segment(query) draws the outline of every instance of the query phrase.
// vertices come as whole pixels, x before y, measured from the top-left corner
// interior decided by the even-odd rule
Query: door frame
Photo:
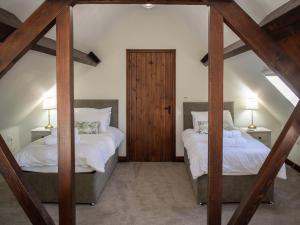
[[[171,106],[171,138],[172,136],[171,143],[171,155],[172,161],[177,161],[176,154],[176,49],[126,49],[126,157],[126,161],[130,161],[131,157],[130,156],[131,153],[130,148],[130,139],[129,135],[130,131],[130,123],[129,112],[128,114],[130,107],[130,96],[131,92],[130,91],[131,89],[129,75],[129,54],[132,53],[150,53],[165,53],[163,52],[173,53],[174,61],[172,68],[171,76],[173,77],[171,85],[172,89],[172,94],[171,99],[172,97]]]

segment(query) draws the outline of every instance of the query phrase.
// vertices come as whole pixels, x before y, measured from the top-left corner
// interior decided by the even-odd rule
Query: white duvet
[[[123,133],[119,129],[110,127],[107,132],[99,134],[84,134],[80,135],[80,143],[75,145],[75,167],[88,168],[101,172],[105,172],[105,165],[108,160],[111,156],[115,154],[116,149],[120,144],[124,137]],[[15,155],[15,157],[18,163],[22,168],[57,167],[58,163],[58,150],[57,145],[46,145],[44,139],[40,139],[28,145]]]
[[[262,165],[270,151],[269,148],[246,133],[242,133],[242,137],[246,139],[246,144],[241,147],[223,147],[223,175],[250,175],[257,174]],[[182,136],[185,148],[186,148],[190,164],[190,168],[193,178],[195,179],[203,175],[208,173],[208,134],[200,134],[196,132],[192,129],[188,129],[183,132]],[[278,175],[279,178],[286,179],[286,169],[284,165],[279,172]]]

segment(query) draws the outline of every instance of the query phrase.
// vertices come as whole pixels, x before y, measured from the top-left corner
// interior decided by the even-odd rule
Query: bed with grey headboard
[[[250,189],[256,177],[255,175],[231,176],[223,175],[223,203],[233,203],[240,202],[242,198]],[[203,204],[207,203],[208,193],[208,176],[204,175],[194,180],[191,173],[189,161],[186,148],[184,150],[184,160],[186,167],[191,179],[192,185],[194,191],[196,196],[196,200],[198,204]],[[193,111],[208,111],[208,102],[183,102],[183,125],[184,129],[193,129],[193,121],[191,113]],[[266,202],[274,202],[274,185],[272,185],[263,201]],[[234,118],[234,102],[224,102],[224,110],[230,110],[233,120]]]
[[[115,153],[107,162],[105,166],[105,173],[98,172],[76,173],[75,176],[75,191],[76,203],[91,204],[96,204],[97,200],[98,200],[118,161],[118,148]],[[46,173],[28,172],[24,172],[24,176],[32,186],[37,193],[43,203],[58,203],[58,173]],[[95,108],[100,109],[110,107],[112,107],[111,121],[110,126],[117,127],[118,129],[118,100],[74,100],[74,108]]]

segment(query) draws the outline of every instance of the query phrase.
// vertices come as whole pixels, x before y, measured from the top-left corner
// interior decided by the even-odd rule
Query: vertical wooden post
[[[208,225],[221,225],[222,207],[222,172],[223,168],[222,164],[223,158],[223,66],[224,62],[223,55],[223,17],[217,10],[210,6],[209,31],[209,95],[208,99],[209,105],[208,116],[209,116],[208,155]]]
[[[74,140],[74,111],[73,107],[74,97],[73,59],[72,55],[73,43],[73,30],[72,11],[72,7],[66,6],[56,19],[57,29],[57,103],[58,125],[59,168],[59,223],[62,225],[75,225],[75,199],[74,195],[75,191],[74,180],[75,165]]]

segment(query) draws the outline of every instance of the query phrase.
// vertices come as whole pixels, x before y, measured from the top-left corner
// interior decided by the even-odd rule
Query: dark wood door
[[[176,66],[176,50],[127,50],[127,153],[131,161],[172,161],[175,157],[175,84],[176,74],[175,70]]]

